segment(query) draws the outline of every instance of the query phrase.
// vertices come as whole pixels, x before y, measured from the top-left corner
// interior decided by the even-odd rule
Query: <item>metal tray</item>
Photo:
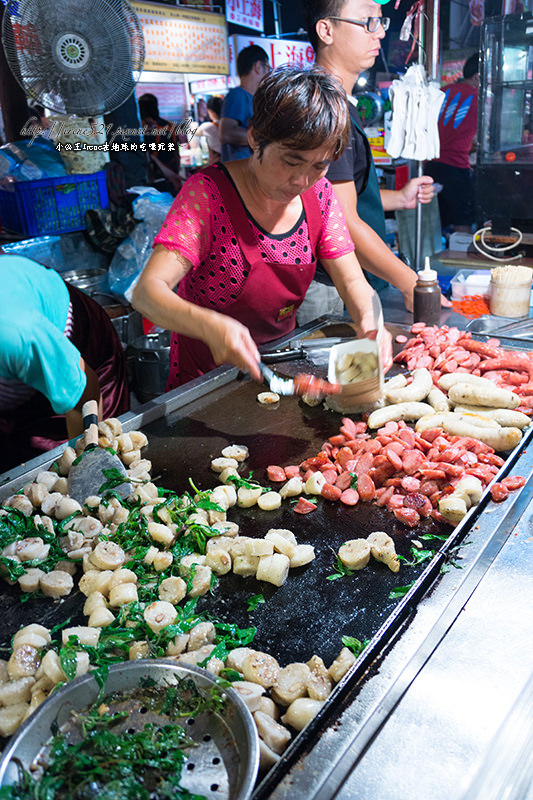
[[[263,536],[271,526],[293,529],[298,541],[315,545],[316,561],[290,573],[289,580],[281,588],[231,574],[224,576],[212,594],[200,599],[199,607],[226,621],[233,621],[244,627],[258,626],[253,647],[269,652],[284,665],[294,661],[306,661],[316,652],[327,664],[339,653],[343,634],[370,640],[367,647],[316,717],[296,739],[255,793],[264,798],[299,755],[312,747],[318,732],[333,720],[370,665],[396,635],[424,593],[429,589],[451,552],[469,532],[489,500],[487,492],[480,505],[469,513],[455,530],[427,519],[413,531],[400,524],[390,512],[375,505],[359,504],[354,508],[323,502],[313,514],[298,517],[286,502],[276,512],[264,512],[257,508],[230,510],[229,518],[239,523],[242,535]],[[144,455],[152,461],[154,482],[180,492],[189,489],[189,477],[202,489],[215,486],[216,480],[209,463],[229,442],[248,445],[251,456],[240,471],[246,476],[251,469],[256,480],[267,484],[265,469],[269,464],[296,464],[318,452],[324,440],[338,431],[342,415],[319,408],[311,408],[294,398],[283,398],[275,408],[257,404],[258,385],[239,375],[235,368],[221,368],[208,375],[143,407],[140,414],[124,422],[125,431],[141,427],[150,440]],[[397,575],[376,561],[351,578],[328,581],[326,577],[334,571],[334,553],[347,538],[365,537],[374,530],[385,530],[394,538],[398,553],[408,556],[411,540],[425,533],[449,533],[449,537],[427,566],[403,567]],[[20,606],[17,586],[5,590],[1,605],[6,630],[0,637],[5,640],[23,624],[38,619],[48,627],[72,613],[72,624],[82,623],[80,593],[69,596],[60,606],[38,598]],[[309,370],[313,355],[281,364],[276,369],[288,377]],[[261,592],[267,601],[253,612],[247,612],[247,599]],[[413,586],[402,600],[390,599],[391,590],[412,582]],[[525,443],[525,439],[503,466],[499,479],[507,472]],[[388,325],[392,335],[409,332],[409,326]],[[291,336],[274,343],[277,348],[287,346],[299,336]],[[342,325],[326,332],[341,336],[350,335]],[[321,373],[321,367],[312,370],[324,377]]]
[[[259,762],[259,739],[251,713],[235,691],[227,689],[228,700],[224,715],[208,712],[185,720],[187,734],[197,742],[197,747],[188,751],[181,784],[191,792],[203,795],[210,800],[245,800],[250,797],[256,778]],[[97,700],[100,688],[91,673],[74,680],[52,694],[25,723],[11,740],[0,761],[0,786],[10,785],[16,781],[18,772],[15,760],[28,770],[31,763],[46,761],[46,745],[53,735],[52,728],[56,723],[66,735],[74,741],[80,738],[79,724],[71,712],[85,710]],[[140,660],[111,666],[105,686],[106,696],[138,689],[146,678],[152,678],[160,685],[173,685],[178,678],[191,678],[199,689],[210,690],[217,682],[207,671],[198,668],[177,665],[167,660]],[[109,705],[112,711],[127,710],[129,714],[123,726],[130,730],[141,730],[146,723],[167,724],[173,721],[143,707],[140,700],[115,700]]]
[[[484,315],[476,319],[470,321],[466,326],[466,330],[474,333],[485,334],[500,338],[526,340],[530,345],[533,338],[533,318],[526,318],[496,317],[489,315]]]

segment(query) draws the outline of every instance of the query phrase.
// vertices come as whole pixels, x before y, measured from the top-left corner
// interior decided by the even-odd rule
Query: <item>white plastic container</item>
[[[383,369],[381,361],[381,332],[376,339],[354,339],[348,342],[332,346],[330,351],[328,371],[328,380],[333,383],[342,383],[339,367],[345,356],[355,354],[374,354],[376,361],[376,367],[372,375],[364,379],[344,384],[339,395],[327,395],[327,408],[343,413],[360,413],[373,410],[383,405]]]
[[[533,270],[527,267],[515,266],[509,266],[504,269],[498,269],[492,270],[490,286],[490,310],[492,315],[515,318],[528,317],[531,299],[531,290],[533,279]]]
[[[460,300],[467,295],[489,295],[490,287],[491,274],[490,270],[471,270],[465,269],[458,271],[452,279],[450,283],[453,300]]]

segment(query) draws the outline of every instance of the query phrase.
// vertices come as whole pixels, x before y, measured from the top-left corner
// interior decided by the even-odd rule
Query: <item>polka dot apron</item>
[[[316,267],[316,250],[322,229],[322,216],[318,199],[312,187],[304,192],[301,196],[309,230],[310,242],[313,252],[313,260],[309,264],[268,262],[262,258],[243,204],[233,184],[223,171],[214,167],[208,167],[203,172],[215,182],[224,198],[245,263],[243,273],[246,277],[240,293],[236,296],[230,296],[230,287],[219,310],[248,327],[255,342],[260,345],[286,335],[295,328],[297,310],[302,301],[314,275]],[[171,366],[167,391],[204,374],[216,366],[209,348],[202,341],[173,333],[171,351]],[[186,300],[193,301],[187,290],[187,281],[181,281],[177,290],[178,295]]]

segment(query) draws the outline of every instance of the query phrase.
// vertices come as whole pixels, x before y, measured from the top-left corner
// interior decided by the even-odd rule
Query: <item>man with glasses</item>
[[[416,273],[394,255],[385,242],[386,235],[384,211],[415,208],[418,199],[425,204],[433,198],[433,180],[427,176],[413,179],[400,191],[380,190],[369,144],[351,94],[360,73],[372,67],[379,54],[381,43],[391,20],[381,15],[381,3],[370,0],[306,0],[304,4],[309,39],[315,51],[316,63],[339,78],[348,96],[351,125],[351,138],[341,158],[331,164],[327,176],[334,186],[337,196],[341,203],[358,258],[367,272],[366,277],[379,293],[390,284],[401,290],[406,308],[412,310],[414,286],[416,282]],[[298,322],[302,324],[325,313],[342,313],[342,303],[324,270],[318,267],[315,278],[299,311]]]

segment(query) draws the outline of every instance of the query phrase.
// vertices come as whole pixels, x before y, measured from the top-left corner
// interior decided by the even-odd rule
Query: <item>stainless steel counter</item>
[[[467,540],[461,545],[448,572],[442,573],[391,641],[349,693],[334,723],[325,728],[276,787],[268,790],[268,796],[280,800],[342,798],[369,800],[439,800],[490,800],[481,788],[468,789],[482,769],[492,741],[522,690],[527,698],[527,683],[533,666],[533,583],[529,577],[533,568],[533,449],[531,445],[518,453],[511,474],[521,474],[529,479],[525,487],[500,505],[490,502],[471,527]],[[183,390],[147,403],[138,414],[122,417],[126,430],[146,425],[204,395],[207,390],[203,379],[198,379]],[[388,289],[384,304],[386,322],[411,323],[413,317],[404,310],[399,291]],[[58,450],[12,472],[7,483],[0,487],[0,497],[19,485],[21,474],[28,478],[59,454]],[[238,370],[221,367],[210,375],[210,391],[234,381]],[[441,323],[465,327],[465,318],[445,309]],[[501,735],[507,740],[514,727],[508,722]],[[267,797],[264,787],[258,786],[257,797]],[[493,795],[500,800],[507,795]]]

